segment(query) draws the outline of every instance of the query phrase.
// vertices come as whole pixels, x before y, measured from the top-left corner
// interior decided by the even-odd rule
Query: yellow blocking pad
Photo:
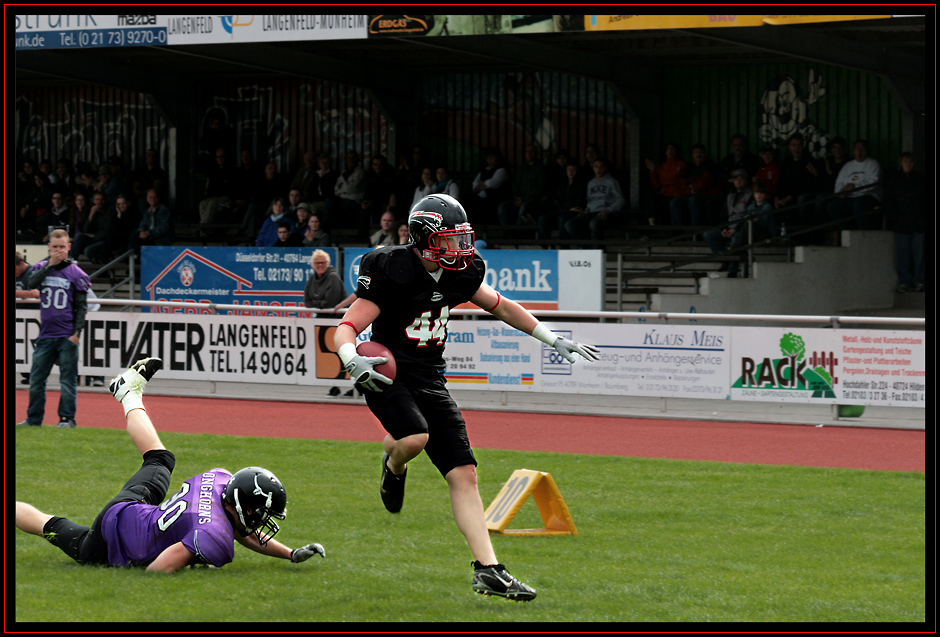
[[[577,535],[577,531],[570,513],[553,479],[548,473],[524,469],[515,470],[485,513],[485,517],[488,530],[492,533],[521,536],[542,536]],[[518,530],[506,528],[531,494],[545,525],[544,529],[522,529]]]

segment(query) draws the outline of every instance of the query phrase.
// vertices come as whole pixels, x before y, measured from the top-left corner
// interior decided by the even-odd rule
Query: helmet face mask
[[[225,489],[224,500],[233,507],[244,529],[238,531],[244,536],[254,533],[263,548],[278,533],[279,527],[273,518],[283,520],[286,516],[286,491],[274,474],[260,467],[249,467],[236,472]]]
[[[457,200],[447,195],[429,195],[421,200],[412,208],[408,222],[410,240],[423,259],[436,263],[444,269],[461,270],[467,267],[474,254],[474,232],[467,219],[466,212]]]

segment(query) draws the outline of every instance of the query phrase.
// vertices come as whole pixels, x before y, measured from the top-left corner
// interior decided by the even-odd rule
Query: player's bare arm
[[[488,284],[483,283],[470,301],[511,326],[532,336],[554,348],[567,360],[571,363],[575,362],[575,352],[588,361],[599,361],[599,350],[594,346],[575,342],[554,333],[539,321],[527,310],[517,303],[502,296]]]
[[[168,547],[158,555],[156,559],[148,565],[146,571],[162,571],[168,573],[173,573],[180,569],[190,565],[196,563],[197,558],[181,541]]]

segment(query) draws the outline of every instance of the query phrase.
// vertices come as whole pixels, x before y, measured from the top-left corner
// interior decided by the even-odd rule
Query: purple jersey
[[[90,277],[77,265],[73,263],[61,269],[53,268],[48,272],[46,277],[38,287],[40,294],[40,327],[39,338],[71,337],[74,333],[74,296],[76,292],[86,293],[91,287]],[[45,260],[31,266],[30,275],[46,266],[49,260]]]
[[[108,561],[111,566],[142,566],[150,563],[170,546],[180,542],[202,562],[220,567],[234,559],[234,529],[226,514],[222,502],[222,494],[232,475],[228,470],[216,468],[186,480],[179,491],[160,505],[147,505],[134,502],[120,503],[109,508],[102,519],[101,530],[108,548]]]

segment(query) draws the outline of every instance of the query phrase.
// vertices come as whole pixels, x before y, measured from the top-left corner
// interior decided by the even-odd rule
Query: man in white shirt
[[[868,141],[861,139],[854,143],[854,159],[847,162],[840,171],[835,183],[834,192],[842,194],[839,198],[831,200],[828,206],[829,217],[834,221],[852,216],[858,229],[876,229],[879,225],[869,213],[882,199],[883,190],[881,185],[867,188],[865,187],[882,181],[882,171],[879,163],[868,155]]]

